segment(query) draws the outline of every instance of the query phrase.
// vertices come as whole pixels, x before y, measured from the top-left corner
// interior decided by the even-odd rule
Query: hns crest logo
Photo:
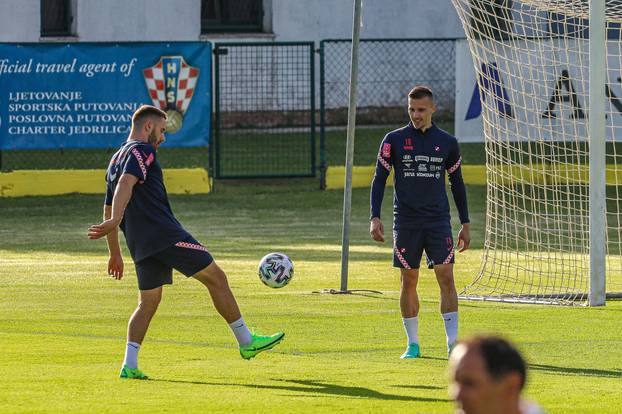
[[[199,76],[199,69],[191,66],[187,64],[182,56],[162,56],[158,62],[154,66],[144,69],[143,73],[148,91],[154,105],[166,112],[168,116],[166,132],[174,134],[180,130],[182,126],[183,118],[190,104]]]

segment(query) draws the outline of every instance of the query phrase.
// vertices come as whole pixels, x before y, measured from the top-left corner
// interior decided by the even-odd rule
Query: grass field
[[[272,168],[268,173],[277,174],[295,173],[300,174],[309,174],[311,155],[309,149],[310,138],[308,132],[276,133],[245,132],[223,134],[221,149],[223,155],[220,166],[222,175],[265,175],[267,169]],[[35,150],[13,150],[0,152],[0,170],[5,171],[24,169],[97,169],[107,165],[116,148],[100,149],[77,149]],[[208,147],[180,148],[171,148],[164,145],[158,152],[158,158],[162,164],[174,168],[208,167],[209,163]],[[384,126],[357,128],[354,160],[356,165],[370,165],[374,163],[381,140],[388,131],[394,127]],[[328,166],[345,164],[346,129],[331,129],[326,132],[326,162]],[[485,160],[483,143],[463,143],[461,148],[465,164],[483,164]],[[316,166],[321,165],[319,129],[316,134]],[[446,123],[441,126],[449,131],[453,131],[453,124]]]
[[[367,232],[368,191],[354,190],[350,288],[381,290],[383,295],[332,296],[312,293],[322,288],[339,288],[340,239],[342,192],[317,190],[317,179],[263,183],[220,183],[215,193],[205,196],[172,196],[172,207],[183,224],[208,247],[227,273],[247,321],[263,333],[283,329],[287,339],[273,351],[246,362],[239,357],[232,334],[213,309],[206,290],[197,282],[176,274],[174,286],[166,287],[163,300],[140,354],[140,365],[154,380],[130,381],[117,379],[124,350],[126,322],[136,303],[136,282],[132,266],[126,254],[126,277],[120,282],[105,277],[107,254],[104,242],[86,240],[86,227],[100,218],[103,196],[72,196],[0,200],[0,413],[170,412],[312,413],[323,412],[449,413],[453,408],[447,392],[447,365],[442,322],[438,312],[438,292],[431,271],[423,271],[420,286],[422,305],[420,329],[423,358],[409,361],[399,360],[405,341],[398,308],[398,272],[390,266],[391,246],[372,243]],[[461,335],[480,332],[499,332],[516,342],[529,361],[528,397],[537,400],[549,413],[619,413],[622,405],[622,338],[620,334],[621,302],[611,302],[599,309],[461,302]],[[483,243],[485,188],[468,187],[473,224],[473,249],[457,257],[457,283],[459,288],[470,282],[478,269]],[[297,269],[293,282],[281,291],[262,286],[254,272],[259,258],[269,251],[284,251],[291,256]],[[387,190],[385,212],[389,212],[390,194]]]
[[[311,167],[310,137],[308,132],[279,132],[275,130],[265,132],[236,130],[223,133],[221,145],[222,156],[220,162],[221,174],[231,176],[243,175],[292,174],[309,174]],[[106,165],[117,148],[92,149],[21,150],[0,151],[0,172],[23,169],[98,169]],[[554,153],[558,154],[557,162],[586,164],[586,142],[578,144],[570,141],[566,143],[554,142],[540,143],[538,147],[529,148],[533,143],[524,142],[505,149],[504,157],[524,157],[517,163],[525,163],[524,155],[529,153],[538,155]],[[402,125],[392,126],[370,126],[357,128],[355,136],[354,165],[371,165],[375,162],[380,142],[387,132]],[[170,168],[185,168],[202,167],[207,169],[209,164],[209,147],[171,148],[164,145],[158,152],[159,161]],[[327,166],[345,165],[346,131],[345,127],[335,129],[330,128],[326,131],[325,142],[325,161]],[[485,145],[481,142],[461,142],[460,146],[464,164],[477,165],[486,164]],[[616,164],[622,151],[622,142],[608,142],[606,146],[607,164]],[[320,166],[321,159],[320,148],[320,134],[318,125],[315,139],[316,149],[315,153],[316,168]],[[453,122],[438,122],[438,126],[453,134]],[[575,153],[581,154],[582,159],[577,159]],[[563,154],[563,158],[559,158],[559,154]],[[571,149],[564,151],[564,147]]]

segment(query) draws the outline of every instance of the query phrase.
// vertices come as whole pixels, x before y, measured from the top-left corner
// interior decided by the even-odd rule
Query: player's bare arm
[[[468,249],[469,247],[471,238],[470,237],[470,224],[468,223],[463,223],[461,229],[458,234],[458,252],[462,252]]]
[[[97,225],[90,226],[88,230],[88,235],[89,239],[98,239],[108,234],[118,227],[122,219],[126,207],[132,195],[133,186],[139,181],[137,177],[130,174],[123,174],[120,178],[115,191],[112,204],[112,213],[110,218]]]
[[[370,227],[370,234],[373,239],[378,242],[383,242],[385,241],[384,236],[384,228],[380,218],[376,217],[371,218]]]
[[[106,236],[109,253],[108,270],[108,275],[118,280],[120,280],[123,276],[124,264],[120,248],[118,234],[118,226]],[[104,205],[103,220],[105,221],[111,218],[112,214],[112,206],[108,205]]]

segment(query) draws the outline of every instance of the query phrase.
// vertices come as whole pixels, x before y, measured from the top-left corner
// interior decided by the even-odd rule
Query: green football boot
[[[243,359],[250,359],[254,357],[261,352],[271,349],[275,346],[281,342],[285,335],[283,332],[279,332],[272,335],[267,336],[257,335],[253,333],[251,334],[252,338],[252,342],[249,344],[244,346],[240,346],[239,350],[240,354]]]
[[[416,343],[413,343],[409,344],[405,352],[401,355],[400,359],[411,359],[420,357],[420,348],[418,344]]]
[[[148,376],[146,375],[141,371],[137,368],[130,368],[126,365],[124,365],[121,370],[120,374],[120,378],[133,379],[137,379],[144,380],[148,379]]]

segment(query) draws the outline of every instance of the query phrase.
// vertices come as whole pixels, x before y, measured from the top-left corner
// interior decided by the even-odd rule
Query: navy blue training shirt
[[[133,193],[127,206],[120,227],[124,233],[129,250],[134,261],[137,262],[158,252],[184,239],[189,235],[174,216],[169,203],[163,180],[162,170],[156,158],[155,148],[149,143],[131,140],[124,143],[111,159],[106,176],[107,190],[105,204],[112,205],[113,196],[120,177],[124,174],[130,174],[137,177],[139,181],[133,188]]]
[[[457,139],[434,124],[423,133],[410,123],[405,127],[389,132],[382,141],[377,159],[376,168],[371,190],[371,218],[376,217],[380,218],[381,206],[387,178],[394,167],[394,229],[418,227],[422,222],[450,219],[449,204],[445,187],[445,170],[448,174],[454,200],[459,213],[461,223],[469,223],[466,191],[461,172],[461,158]]]

